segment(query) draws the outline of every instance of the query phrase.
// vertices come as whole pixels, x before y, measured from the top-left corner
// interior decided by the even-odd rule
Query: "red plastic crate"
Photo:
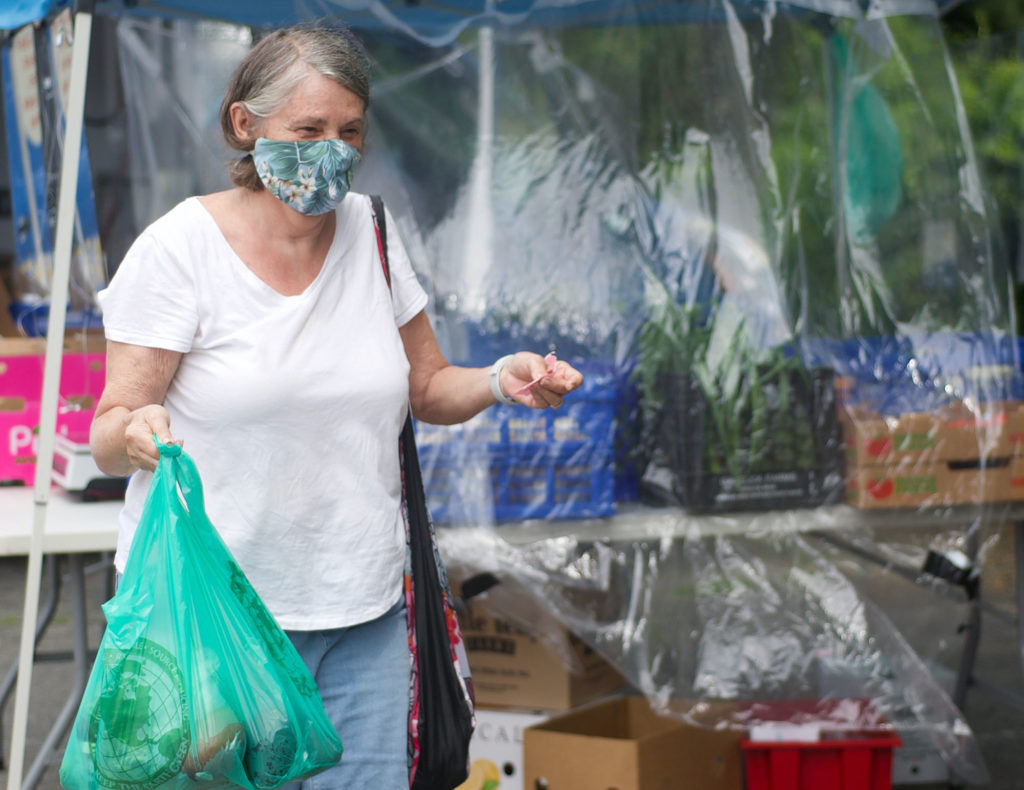
[[[893,749],[902,744],[898,736],[887,733],[872,734],[863,736],[813,742],[756,742],[745,740],[740,742],[745,754],[746,778],[746,790],[887,790],[891,789]]]

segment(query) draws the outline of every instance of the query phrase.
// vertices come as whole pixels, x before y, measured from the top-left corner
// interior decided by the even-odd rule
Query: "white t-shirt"
[[[131,247],[108,287],[99,294],[106,336],[113,341],[183,352],[165,399],[173,435],[194,460],[203,481],[208,517],[282,628],[298,630],[337,628],[371,620],[391,607],[401,594],[405,547],[397,441],[408,407],[408,361],[397,329],[425,308],[427,299],[389,217],[388,251],[393,286],[390,293],[381,267],[368,197],[349,193],[337,210],[336,233],[320,273],[302,294],[284,297],[257,277],[232,250],[210,214],[197,198],[188,198],[146,229]],[[123,570],[152,476],[140,470],[131,477],[121,515],[115,566]]]

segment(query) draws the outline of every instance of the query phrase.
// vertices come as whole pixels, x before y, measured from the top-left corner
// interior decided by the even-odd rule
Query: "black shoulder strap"
[[[379,254],[381,263],[389,289],[391,285],[390,271],[387,253],[387,238],[386,217],[382,198],[378,195],[370,195],[371,207],[371,211],[373,218]]]

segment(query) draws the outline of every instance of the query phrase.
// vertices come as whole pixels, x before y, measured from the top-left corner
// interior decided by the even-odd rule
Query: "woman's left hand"
[[[558,408],[567,394],[581,385],[583,380],[582,374],[565,361],[555,359],[553,354],[544,357],[532,352],[521,351],[515,354],[505,365],[501,372],[500,385],[502,392],[522,404],[534,409]]]

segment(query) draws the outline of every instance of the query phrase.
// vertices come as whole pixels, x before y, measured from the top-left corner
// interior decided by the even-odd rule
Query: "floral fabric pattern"
[[[352,169],[361,156],[354,147],[339,139],[307,141],[279,141],[260,138],[256,141],[252,155],[259,177],[269,192],[293,209],[307,215],[318,215],[334,210],[349,191]]]

